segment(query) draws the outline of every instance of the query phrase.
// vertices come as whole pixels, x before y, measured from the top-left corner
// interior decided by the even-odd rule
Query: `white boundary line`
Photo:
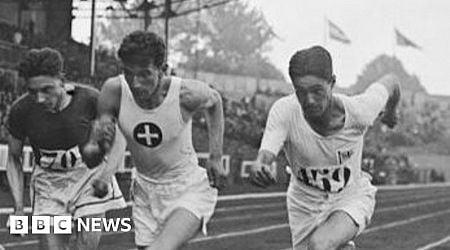
[[[281,216],[287,213],[287,211],[284,210],[280,211],[276,211],[252,214],[229,216],[218,218],[213,217],[211,220],[211,223],[216,222],[223,222],[237,220],[251,219],[263,217],[264,218],[268,217]],[[394,206],[377,209],[374,211],[377,213],[381,213],[396,210],[408,208],[412,208],[426,205],[430,205],[450,201],[450,198],[442,198],[444,199],[426,201],[422,202],[413,202],[397,206]],[[280,206],[280,204],[271,204],[261,207],[262,206],[255,207],[258,208],[271,208]],[[238,210],[244,210],[245,207],[250,209],[254,207],[249,206],[237,207],[232,208],[240,208]],[[9,228],[0,228],[0,233],[5,232],[9,232]],[[230,211],[236,211],[238,209],[233,209]],[[221,212],[226,212],[226,210],[222,210]],[[31,226],[28,228],[31,229]]]
[[[381,230],[393,228],[395,227],[404,225],[422,220],[427,219],[438,216],[450,213],[450,209],[446,210],[444,210],[419,216],[404,220],[398,221],[366,229],[360,234],[366,234],[376,232]],[[428,250],[436,246],[438,246],[447,242],[450,241],[450,236],[449,236],[437,242],[432,243],[428,245],[418,249],[416,250]],[[289,250],[292,248],[288,248],[286,249],[281,249],[284,250]]]
[[[289,226],[286,222],[282,224],[277,224],[269,226],[254,229],[238,231],[237,232],[225,233],[217,235],[193,239],[193,240],[189,241],[189,243],[203,242],[206,241],[214,240],[226,238],[235,237],[251,234],[261,233],[264,232],[274,230],[287,228]]]
[[[422,194],[418,195],[406,194],[408,195],[398,195],[394,197],[393,196],[385,197],[376,197],[376,202],[379,206],[379,204],[384,204],[392,202],[400,202],[410,200],[410,201],[414,201],[423,200],[421,199],[432,197],[436,200],[439,198],[445,197],[449,197],[449,193],[447,190],[444,192],[439,192],[438,195],[427,193]]]
[[[243,200],[248,199],[259,199],[270,198],[285,197],[286,193],[287,192],[271,192],[269,193],[250,193],[246,194],[230,195],[219,196],[217,201]],[[14,212],[14,210],[11,206],[7,208],[0,208],[0,215],[5,214],[10,214]],[[25,212],[27,213],[31,213],[31,207],[25,207]],[[127,201],[127,207],[131,207],[132,203],[131,201]]]
[[[448,236],[435,242],[430,243],[415,250],[428,250],[433,248],[439,246],[448,242],[450,242],[450,236]]]
[[[262,198],[260,199],[267,198],[273,198],[284,197],[286,196],[286,192],[270,192],[266,193],[251,193],[232,195],[228,195],[220,196],[218,197],[218,201],[225,201],[236,200],[251,199],[255,199]]]
[[[446,187],[450,186],[450,182],[441,182],[443,183],[439,183],[419,184],[411,184],[393,185],[389,185],[375,186],[379,189],[377,190],[397,190],[408,189],[427,188],[442,187]]]
[[[289,226],[286,222],[285,224],[278,224],[270,226],[258,228],[256,229],[246,230],[229,233],[225,233],[213,236],[209,236],[192,240],[190,241],[191,243],[207,241],[225,238],[241,236],[250,234],[254,234],[278,229],[282,229]],[[434,217],[450,213],[450,209],[441,211],[427,214],[419,216],[404,220],[397,221],[374,227],[368,229],[362,232],[362,234],[366,234],[382,230],[404,225],[407,224]]]
[[[276,211],[272,212],[258,213],[257,215],[253,214],[244,215],[230,216],[225,217],[221,218],[215,218],[211,219],[211,222],[222,222],[238,220],[242,220],[258,218],[262,217],[263,218],[287,215],[287,211]]]
[[[267,193],[251,193],[232,195],[227,195],[219,196],[217,201],[245,200],[243,199],[255,199],[274,198],[285,197],[287,192],[269,192]],[[424,188],[445,187],[450,186],[450,181],[445,183],[429,184],[410,184],[406,185],[388,186],[377,186],[378,190],[404,190]],[[15,210],[11,207],[6,208],[0,208],[0,215],[5,214],[11,214]],[[31,212],[31,207],[26,207],[25,210],[26,214]],[[127,207],[130,207],[132,203],[129,201],[127,201]]]
[[[5,243],[4,242],[3,247],[7,248],[10,247],[14,247],[23,246],[39,244],[39,240],[27,240],[29,241],[13,242]]]
[[[220,201],[231,200],[238,200],[247,199],[251,196],[250,198],[265,198],[282,197],[286,194],[279,192],[275,193],[249,194],[239,195],[231,195],[221,196],[217,199]],[[261,204],[255,205],[249,205],[233,206],[217,208],[214,212],[224,212],[239,211],[249,209],[267,208],[278,207],[278,206],[282,207],[286,204],[275,203],[277,204],[273,204],[261,206]],[[10,208],[0,208],[0,215],[8,214],[12,214],[14,210],[11,206]],[[385,199],[377,199],[378,202],[389,202],[393,200],[399,201],[403,199],[396,199],[396,197],[389,197]],[[25,207],[24,209],[25,213],[32,213],[31,207]],[[126,201],[127,207],[132,207],[132,202],[130,201]],[[407,207],[416,203],[409,203],[403,206]],[[428,197],[428,195],[423,195],[424,197]],[[414,197],[418,199],[418,196]],[[424,204],[428,204],[426,201]],[[266,196],[265,194],[270,194]],[[388,207],[384,209],[389,209]],[[434,203],[429,201],[427,202]]]
[[[369,228],[362,232],[362,234],[366,234],[378,231],[383,229],[387,229],[415,222],[426,219],[450,213],[450,209],[446,209],[448,210],[443,210],[436,212],[430,213],[423,215],[410,218],[405,220],[397,221],[374,227]]]
[[[286,223],[281,224],[277,224],[269,226],[253,229],[245,230],[234,232],[224,233],[216,235],[193,239],[188,243],[192,243],[208,241],[226,238],[237,237],[251,234],[255,234],[269,231],[287,228],[290,226]],[[444,210],[415,217],[409,219],[397,221],[374,227],[368,229],[362,232],[362,234],[366,234],[375,232],[380,230],[387,229],[408,224],[419,221],[450,213],[450,209]],[[4,246],[8,246],[8,247],[20,245],[25,245],[36,244],[39,242],[35,240],[30,240],[32,241],[14,242],[4,244]]]
[[[418,207],[419,206],[429,205],[439,203],[450,201],[450,198],[441,198],[443,199],[425,201],[423,202],[412,202],[401,205],[395,206],[387,207],[376,209],[375,208],[375,212],[379,212],[377,213],[391,211],[401,209]]]
[[[219,196],[218,200],[220,201],[237,200],[246,199],[269,198],[284,197],[286,196],[286,192],[270,192],[268,193],[251,193],[245,194],[231,195]],[[440,187],[450,187],[450,182],[445,182],[443,183],[421,184],[414,184],[398,185],[392,186],[388,185],[384,186],[376,186],[378,190],[387,190],[385,191],[394,190],[405,190],[418,189],[422,188],[424,189]]]
[[[210,221],[212,222],[220,222],[238,220],[250,219],[255,218],[266,217],[281,216],[287,213],[287,211],[283,210],[284,211],[263,212],[265,213],[251,214],[243,215],[229,216],[221,218],[214,218]],[[423,202],[413,202],[400,205],[396,206],[392,206],[378,209],[375,209],[375,213],[380,213],[398,210],[401,209],[412,208],[422,206],[429,205],[446,202],[450,201],[450,198],[441,198],[443,199],[425,201]],[[274,204],[272,205],[276,205],[278,204]]]
[[[416,196],[417,195],[421,195],[426,194],[431,191],[429,190],[432,188],[426,188],[424,187],[420,189],[416,188],[399,190],[387,190],[383,192],[382,193],[379,189],[377,192],[377,197],[375,198],[381,199],[379,198],[388,199],[393,198],[402,197],[406,195],[410,195],[412,194]],[[444,187],[434,187],[435,190],[432,190],[433,194],[440,193],[447,193],[449,190],[447,186],[442,186]]]
[[[244,205],[238,206],[222,207],[216,208],[214,211],[215,215],[217,213],[229,212],[233,212],[245,210],[254,209],[262,209],[273,208],[277,207],[284,208],[286,207],[286,203],[284,202],[282,203],[273,203],[267,204],[261,205],[263,204],[251,205]]]
[[[14,208],[10,207],[6,208],[0,208],[0,215],[6,214],[8,215],[13,213],[14,212]],[[31,207],[25,207],[24,210],[25,213],[31,213],[32,211]]]

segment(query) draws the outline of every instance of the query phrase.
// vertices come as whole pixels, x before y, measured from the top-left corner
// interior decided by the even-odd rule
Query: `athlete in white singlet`
[[[119,50],[119,56],[124,64],[124,74],[107,80],[102,89],[99,101],[99,119],[89,144],[83,151],[89,165],[95,166],[108,150],[116,121],[126,138],[137,172],[131,191],[133,198],[133,214],[135,229],[135,240],[139,249],[177,249],[185,243],[201,230],[205,233],[205,224],[212,216],[217,199],[217,189],[223,185],[225,174],[221,161],[223,138],[223,114],[220,94],[203,82],[163,76],[163,67],[165,56],[165,45],[161,38],[154,33],[136,31],[125,37]],[[192,144],[191,126],[193,113],[201,110],[206,111],[210,143],[210,155],[206,169],[199,167],[197,157]]]
[[[294,250],[307,249],[354,249],[354,242],[350,243],[369,223],[374,210],[376,188],[370,184],[370,176],[361,170],[361,163],[364,135],[369,128],[384,109],[382,121],[390,127],[396,125],[396,108],[400,95],[398,83],[393,76],[386,76],[370,86],[364,93],[356,96],[348,96],[331,93],[335,82],[335,77],[332,72],[332,64],[331,55],[322,47],[317,46],[296,52],[290,61],[289,72],[296,93],[279,99],[272,105],[256,163],[251,170],[251,181],[257,186],[266,186],[275,182],[268,169],[281,149],[283,149],[293,172],[287,194],[287,205],[293,245]]]

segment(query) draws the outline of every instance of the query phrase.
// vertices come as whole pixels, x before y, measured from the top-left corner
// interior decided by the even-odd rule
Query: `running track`
[[[377,204],[372,223],[356,241],[357,249],[417,249],[423,250],[434,249],[439,250],[450,249],[450,184],[443,185],[395,187],[389,188],[381,187],[377,195]],[[282,250],[289,249],[290,240],[285,203],[285,196],[281,193],[267,193],[269,194],[224,196],[221,197],[214,217],[209,225],[209,236],[192,240],[185,249],[190,250],[223,249],[244,250],[248,249],[269,250]],[[0,209],[0,244],[7,249],[26,250],[32,250],[37,249],[37,237],[32,235],[21,239],[10,236],[4,224],[7,208]],[[133,238],[133,232],[127,233],[108,233],[103,236],[100,246],[101,250],[118,249],[134,249]],[[130,217],[130,208],[108,214],[113,217]]]

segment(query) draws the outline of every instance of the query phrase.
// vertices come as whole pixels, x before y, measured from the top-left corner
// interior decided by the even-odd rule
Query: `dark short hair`
[[[19,75],[27,79],[37,76],[41,76],[43,75],[57,77],[63,76],[62,75],[64,63],[63,57],[59,51],[51,48],[46,47],[39,49],[33,49],[29,50],[19,64],[18,69]]]
[[[119,49],[118,54],[119,57],[125,64],[130,63],[136,63],[138,64],[143,63],[147,64],[152,62],[156,66],[161,69],[164,65],[166,56],[166,46],[162,38],[156,34],[152,32],[142,31],[134,31],[125,37],[122,42]]]
[[[300,77],[308,75],[311,75],[330,81],[333,79],[333,74],[332,59],[330,53],[324,48],[320,46],[313,46],[313,47],[301,50],[296,52],[291,58],[289,64],[289,75],[292,81],[296,77]]]

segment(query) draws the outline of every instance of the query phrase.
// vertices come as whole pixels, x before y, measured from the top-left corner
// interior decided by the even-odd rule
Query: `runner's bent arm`
[[[23,174],[22,163],[23,141],[14,137],[13,135],[9,135],[8,140],[8,149],[7,172],[7,176],[9,184],[10,189],[14,200],[14,207],[16,215],[20,215],[24,213],[23,209],[24,209],[23,197],[24,189],[24,178]]]
[[[397,122],[397,116],[396,111],[398,104],[400,100],[401,93],[400,89],[400,85],[398,79],[393,75],[388,75],[380,79],[380,83],[384,85],[387,89],[389,94],[389,97],[385,106],[384,113],[382,120],[383,124],[384,123],[391,128],[395,126]]]
[[[224,119],[222,101],[220,94],[205,83],[191,80],[185,80],[182,85],[180,95],[181,106],[192,115],[195,112],[203,110],[207,121],[209,141],[209,159],[207,169],[209,172],[210,181],[212,185],[221,188],[224,184],[224,179],[225,175],[222,163],[224,125]],[[182,118],[186,121],[185,117]],[[186,116],[185,112],[183,116]]]
[[[204,112],[206,119],[208,128],[209,142],[209,147],[210,159],[215,160],[220,160],[221,162],[223,150],[224,122],[224,116],[223,111],[222,100],[220,94],[216,90],[210,89],[207,91],[209,92],[205,99],[204,106]]]
[[[283,146],[287,136],[288,126],[287,118],[291,115],[289,109],[285,105],[285,99],[274,103],[270,110],[267,121],[266,126],[259,151],[255,164],[250,169],[250,182],[256,186],[265,187],[276,182],[275,179],[269,171],[269,167],[271,166],[279,152]]]
[[[83,159],[89,168],[96,167],[101,163],[111,147],[114,139],[116,121],[118,117],[120,101],[120,95],[121,91],[120,86],[120,82],[113,80],[107,80],[104,84],[101,90],[97,104],[97,117],[92,126],[88,142],[84,146],[82,151]]]
[[[275,154],[267,150],[263,150],[258,151],[258,155],[255,163],[251,168],[250,175],[250,179],[251,183],[257,186],[264,187],[268,186],[268,185],[276,183],[276,180],[269,171],[270,166],[272,165],[276,158]]]
[[[363,125],[369,126],[373,124],[374,120],[378,117],[381,112],[385,112],[383,114],[382,122],[392,128],[396,124],[397,120],[396,109],[400,99],[400,86],[397,78],[394,75],[390,74],[381,78],[376,82],[368,87],[364,93],[353,97],[359,110],[359,116]]]

